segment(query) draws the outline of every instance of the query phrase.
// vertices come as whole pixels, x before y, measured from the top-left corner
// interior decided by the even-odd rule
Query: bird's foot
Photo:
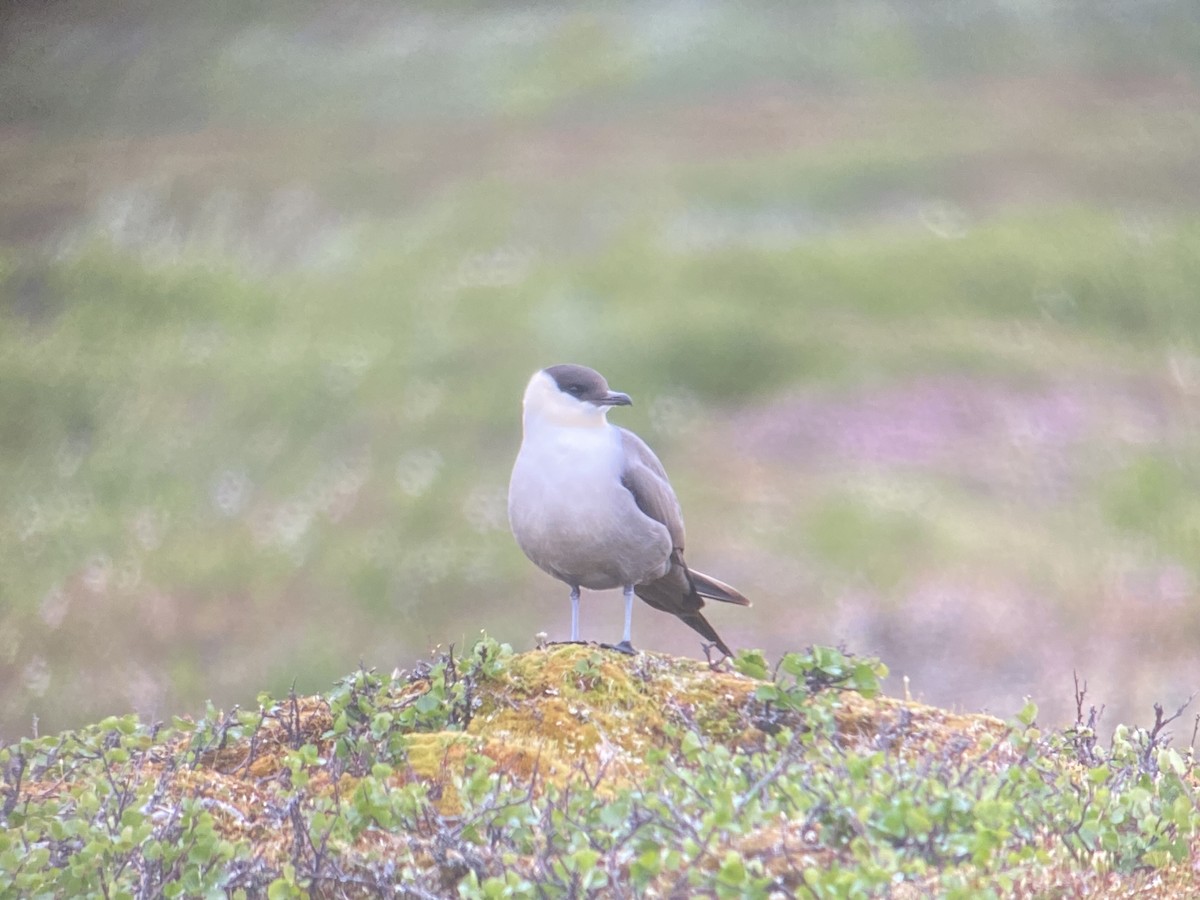
[[[605,649],[614,650],[627,655],[636,655],[637,652],[630,642],[624,640],[617,644],[602,643],[600,646]]]
[[[595,642],[581,640],[558,640],[554,641],[546,641],[539,645],[539,649],[543,649],[547,647],[558,646],[587,646]]]

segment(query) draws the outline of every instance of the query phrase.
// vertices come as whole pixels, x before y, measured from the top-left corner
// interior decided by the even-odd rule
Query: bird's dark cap
[[[630,405],[632,401],[626,394],[611,391],[605,378],[595,370],[584,366],[572,364],[563,364],[549,367],[544,370],[555,382],[559,390],[579,400],[589,402],[599,406]]]

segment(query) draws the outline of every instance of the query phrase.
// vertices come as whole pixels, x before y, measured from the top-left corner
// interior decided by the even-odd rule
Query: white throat
[[[596,405],[586,401],[582,401],[561,391],[553,378],[543,371],[538,371],[529,381],[523,399],[523,424],[525,432],[545,427],[590,428],[605,428],[609,426],[607,419],[608,407]]]

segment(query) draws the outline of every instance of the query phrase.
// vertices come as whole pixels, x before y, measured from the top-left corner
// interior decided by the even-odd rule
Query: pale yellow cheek
[[[606,423],[604,411],[598,410],[594,413],[577,407],[571,408],[556,407],[549,410],[544,418],[548,421],[561,426],[595,428],[603,427]]]
[[[554,425],[573,427],[603,427],[606,423],[606,409],[579,402],[563,394],[551,380],[539,374],[530,384],[525,395],[525,407],[527,411],[534,410],[539,418]]]
[[[564,396],[556,390],[553,396],[539,398],[538,411],[542,419],[557,425],[575,427],[602,427],[605,423],[605,410],[580,403]]]

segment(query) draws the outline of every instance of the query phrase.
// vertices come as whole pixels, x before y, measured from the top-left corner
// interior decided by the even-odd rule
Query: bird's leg
[[[630,643],[629,639],[634,629],[634,586],[626,583],[625,590],[625,635],[619,643],[603,643],[599,645],[607,650],[618,650],[618,652],[633,655],[638,652],[634,648],[634,644]]]
[[[632,611],[633,607],[634,588],[632,584],[624,586],[625,613],[622,645],[632,650],[631,639]]]
[[[571,641],[575,642],[579,641],[579,616],[580,594],[580,588],[577,586],[572,586],[570,595],[571,605]]]
[[[619,644],[613,645],[604,644],[603,646],[609,649],[614,649],[625,654],[632,655],[636,652],[631,643],[632,612],[634,592],[633,585],[626,585],[624,589],[625,607],[625,619],[623,639]]]

